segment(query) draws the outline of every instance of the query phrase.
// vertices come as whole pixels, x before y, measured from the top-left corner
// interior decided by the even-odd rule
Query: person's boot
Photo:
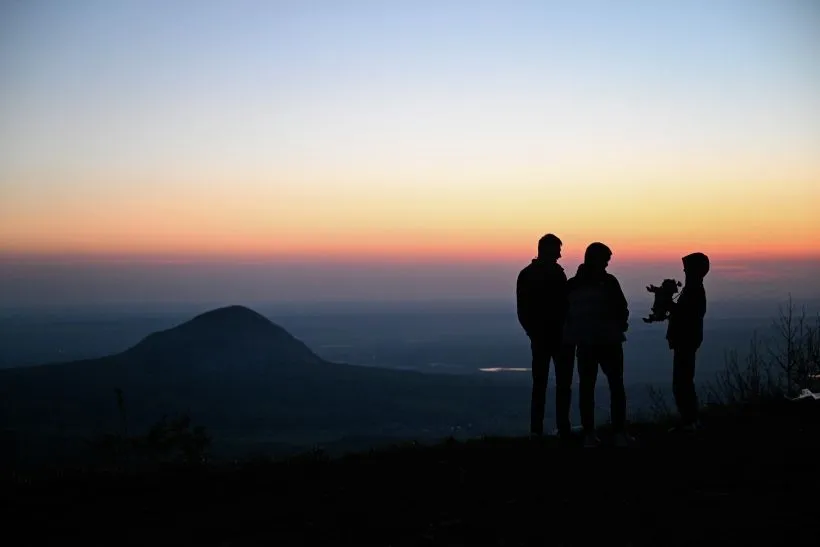
[[[688,434],[696,433],[700,426],[699,421],[693,422],[685,422],[677,425],[667,430],[671,433],[690,433]]]
[[[584,442],[583,446],[586,448],[592,448],[600,446],[600,439],[596,436],[594,432],[588,432],[584,434]]]
[[[688,433],[695,433],[700,429],[700,425],[698,421],[696,421],[685,424],[681,427],[681,431]]]
[[[624,432],[616,432],[613,437],[613,445],[616,447],[626,447],[630,446],[630,443],[634,440]]]

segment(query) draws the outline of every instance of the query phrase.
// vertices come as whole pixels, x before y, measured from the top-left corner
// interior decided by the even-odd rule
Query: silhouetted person
[[[531,434],[542,435],[550,359],[554,363],[556,382],[556,416],[559,435],[565,438],[571,435],[570,424],[571,388],[574,364],[574,349],[564,344],[562,334],[567,304],[566,295],[567,279],[563,269],[557,262],[561,255],[562,241],[554,234],[547,234],[538,241],[538,256],[519,273],[516,286],[518,319],[530,340],[532,356]]]
[[[565,343],[577,345],[577,358],[580,381],[580,411],[586,446],[597,446],[599,440],[595,434],[594,397],[599,366],[608,380],[611,403],[611,420],[614,432],[614,441],[617,446],[625,446],[628,439],[625,432],[626,402],[623,373],[624,369],[623,345],[629,317],[628,304],[617,279],[605,270],[613,253],[605,244],[597,242],[589,245],[585,252],[584,261],[578,268],[576,275],[568,281],[568,299],[569,305],[564,334]]]
[[[672,306],[666,338],[673,353],[673,392],[676,404],[682,423],[682,429],[694,431],[698,418],[698,402],[694,383],[696,354],[703,341],[703,322],[706,311],[706,296],[703,281],[710,268],[709,258],[704,253],[693,253],[682,258],[685,277],[685,282],[678,301]]]

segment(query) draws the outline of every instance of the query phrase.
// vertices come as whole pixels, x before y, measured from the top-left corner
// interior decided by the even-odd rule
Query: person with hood
[[[608,380],[611,405],[611,418],[615,446],[627,446],[628,440],[625,429],[626,413],[626,399],[624,383],[624,367],[623,344],[628,326],[629,311],[627,302],[618,280],[606,270],[613,253],[604,243],[596,242],[589,245],[585,252],[584,261],[578,268],[576,275],[568,281],[568,309],[564,333],[564,342],[577,346],[577,360],[580,383],[579,403],[585,446],[592,447],[599,445],[599,440],[595,434],[594,397],[599,367]]]
[[[562,241],[553,234],[546,234],[538,241],[538,256],[518,274],[516,286],[517,314],[519,322],[530,340],[532,359],[532,381],[530,433],[535,436],[542,435],[550,359],[554,362],[556,383],[556,417],[558,434],[563,438],[571,436],[570,416],[571,396],[574,362],[574,348],[563,344],[562,331],[567,307],[566,296],[567,279],[563,269],[557,262],[561,255]]]
[[[703,341],[703,323],[706,310],[706,295],[704,285],[704,279],[710,268],[709,258],[704,253],[696,252],[682,258],[685,280],[680,296],[671,309],[666,337],[669,347],[673,352],[673,393],[682,424],[681,429],[687,431],[695,431],[698,420],[698,401],[694,383],[696,354]]]

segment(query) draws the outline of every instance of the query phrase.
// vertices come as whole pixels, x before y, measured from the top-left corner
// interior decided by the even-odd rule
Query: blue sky
[[[820,230],[815,205],[820,198],[820,3],[808,1],[445,2],[57,1],[4,1],[0,7],[0,212],[0,257],[9,265],[18,254],[55,256],[54,263],[86,256],[206,256],[237,267],[236,256],[262,256],[267,260],[358,260],[361,271],[397,258],[492,262],[505,272],[530,259],[535,240],[547,230],[562,235],[568,259],[576,260],[590,240],[606,239],[620,260],[666,261],[675,272],[680,256],[696,249],[733,261],[789,256],[811,264],[820,254]]]
[[[817,145],[820,118],[818,47],[820,8],[808,1],[616,2],[276,2],[82,1],[72,2],[5,2],[0,65],[6,75],[2,102],[4,165],[42,165],[45,155],[67,165],[127,170],[189,168],[193,158],[201,170],[212,160],[216,169],[267,167],[277,158],[320,153],[335,163],[370,154],[380,132],[389,135],[395,161],[397,145],[449,149],[459,137],[503,160],[537,140],[576,141],[568,130],[590,135],[590,142],[574,146],[585,152],[612,139],[604,126],[623,128],[632,117],[634,132],[625,136],[634,145],[664,152],[664,145],[728,147],[727,140],[742,143],[743,149]],[[676,129],[675,136],[658,144],[658,132],[640,128],[647,118]],[[404,138],[390,134],[391,127],[406,130]],[[350,131],[357,126],[374,130],[367,135]]]

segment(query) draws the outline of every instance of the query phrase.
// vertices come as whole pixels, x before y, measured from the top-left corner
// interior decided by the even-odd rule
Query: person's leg
[[[683,347],[674,349],[673,356],[673,392],[677,408],[684,426],[689,426],[697,422],[698,404],[694,383],[696,354],[696,348]]]
[[[561,344],[555,351],[553,358],[555,370],[556,382],[556,415],[557,427],[560,435],[569,435],[571,431],[571,423],[570,419],[572,388],[575,361],[574,346]]]
[[[585,434],[593,434],[595,429],[594,408],[594,394],[598,371],[598,357],[594,346],[587,346],[579,345],[577,348],[577,359],[579,378],[579,403],[582,426]]]
[[[607,378],[610,392],[611,420],[613,431],[617,433],[625,433],[626,411],[626,398],[624,382],[624,364],[623,347],[621,343],[609,345],[602,351],[601,360],[601,369]]]
[[[532,381],[533,379],[531,398],[531,419],[530,430],[531,434],[540,435],[543,433],[543,427],[546,393],[548,377],[548,370],[550,355],[549,350],[542,340],[534,338],[531,341],[532,363]]]

